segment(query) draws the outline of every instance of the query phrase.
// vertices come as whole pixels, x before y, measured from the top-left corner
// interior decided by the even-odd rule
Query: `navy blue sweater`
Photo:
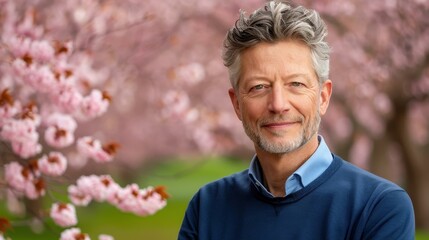
[[[193,198],[189,204],[177,239],[224,240],[278,239],[309,240],[327,239],[331,240],[344,239],[358,239],[409,240],[414,239],[414,216],[411,200],[405,191],[396,185],[348,163],[334,155],[334,160],[324,173],[304,188],[285,197],[269,198],[261,194],[249,179],[248,170],[226,177],[202,187]]]

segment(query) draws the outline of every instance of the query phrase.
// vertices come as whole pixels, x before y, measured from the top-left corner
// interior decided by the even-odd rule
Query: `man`
[[[242,122],[246,133],[254,143],[256,153],[248,170],[224,178],[202,187],[189,203],[179,234],[179,239],[294,239],[327,239],[331,240],[342,239],[414,239],[414,215],[411,201],[406,192],[396,185],[350,164],[330,152],[322,136],[317,134],[321,117],[327,110],[332,91],[332,82],[328,79],[329,67],[329,47],[325,40],[327,33],[326,26],[315,11],[278,2],[269,2],[247,18],[242,14],[232,29],[228,32],[224,44],[224,63],[228,67],[232,86],[229,95],[236,114]]]

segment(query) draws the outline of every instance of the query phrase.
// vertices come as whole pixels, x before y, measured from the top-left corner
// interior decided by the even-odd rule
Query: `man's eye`
[[[254,86],[250,89],[253,90],[260,90],[264,89],[265,86],[263,84],[259,84]]]
[[[291,86],[296,87],[300,87],[305,86],[303,83],[299,82],[293,82],[292,81]]]

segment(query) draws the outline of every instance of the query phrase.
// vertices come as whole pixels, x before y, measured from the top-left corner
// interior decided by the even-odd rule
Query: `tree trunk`
[[[387,152],[388,152],[388,146],[389,140],[384,136],[382,136],[382,137],[378,139],[374,139],[373,148],[371,155],[369,166],[371,172],[379,176],[390,180],[395,181],[395,179],[392,179],[391,175],[389,173],[391,172],[390,169],[386,168],[389,164]]]
[[[429,230],[429,205],[427,204],[429,201],[429,189],[427,185],[429,182],[428,174],[424,172],[429,169],[422,156],[418,154],[416,147],[412,142],[408,134],[407,127],[408,126],[407,119],[407,109],[404,103],[400,106],[396,106],[395,115],[391,120],[387,126],[387,130],[393,140],[400,146],[401,158],[404,164],[405,170],[406,183],[405,187],[413,202],[416,220],[416,224],[417,228],[422,229]]]

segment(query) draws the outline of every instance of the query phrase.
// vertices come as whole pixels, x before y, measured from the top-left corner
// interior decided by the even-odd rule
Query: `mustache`
[[[259,126],[264,125],[276,123],[287,122],[303,122],[304,120],[304,118],[300,116],[291,116],[277,115],[279,116],[275,116],[267,118],[260,119],[258,122]]]

